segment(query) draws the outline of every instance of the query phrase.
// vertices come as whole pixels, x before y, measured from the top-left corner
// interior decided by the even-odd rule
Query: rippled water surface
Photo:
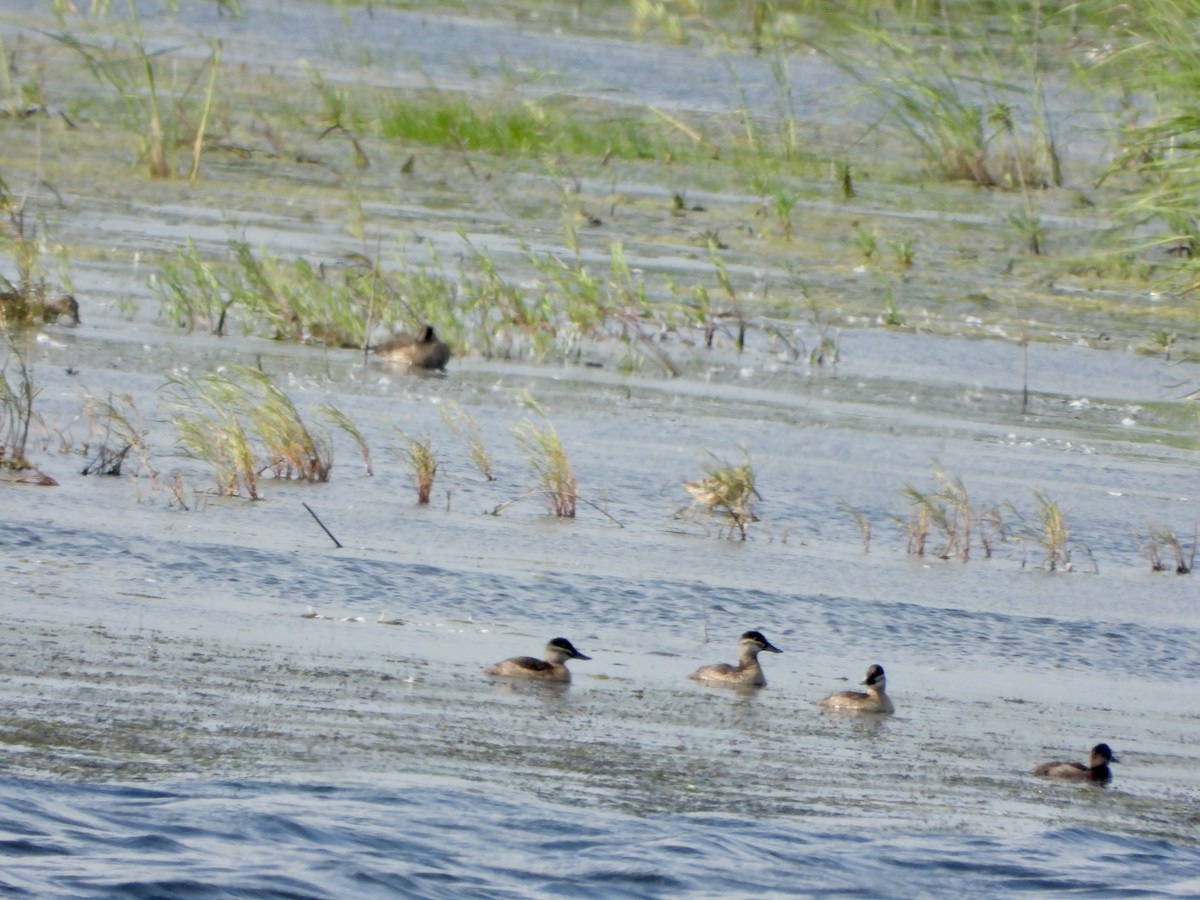
[[[438,896],[718,896],[789,892],[825,896],[895,896],[1039,893],[1067,890],[1078,895],[1131,894],[1194,894],[1200,853],[1159,840],[1111,836],[1085,827],[1066,827],[1031,836],[896,832],[863,822],[858,828],[832,827],[795,818],[757,819],[733,813],[633,816],[602,810],[580,811],[518,797],[490,788],[390,777],[371,784],[195,782],[155,787],[93,787],[6,780],[0,823],[7,834],[0,853],[23,864],[0,875],[0,884],[14,894],[101,892],[142,896]]]
[[[683,379],[621,374],[607,357],[587,368],[459,358],[444,377],[413,377],[348,351],[174,332],[148,309],[129,316],[113,298],[146,295],[145,271],[103,259],[78,260],[75,289],[97,284],[80,329],[45,328],[27,351],[39,390],[35,461],[59,486],[0,485],[0,892],[15,896],[721,896],[787,894],[897,898],[1032,895],[1188,897],[1200,894],[1200,591],[1195,578],[1150,572],[1136,536],[1165,526],[1189,544],[1198,513],[1196,409],[1179,401],[1200,370],[1128,352],[1038,342],[1028,349],[1029,408],[1022,412],[1023,358],[1015,342],[845,329],[838,365],[817,370],[758,340],[746,353],[692,348]],[[348,440],[336,433],[334,479],[320,486],[264,480],[260,502],[213,496],[211,471],[179,451],[161,390],[165,377],[240,361],[263,367],[305,411],[332,402],[357,421],[374,453],[371,477]],[[654,102],[730,104],[731,98],[692,96],[704,80],[647,76],[692,64],[684,50],[523,33],[519,28],[402,14],[425,77],[452,83],[465,45],[491,78],[519,51],[551,70],[595,59],[598,82],[655,84]],[[964,563],[907,554],[905,486],[934,490],[936,466],[962,479],[974,503],[1002,509],[1011,532]],[[84,446],[101,438],[80,411],[82,394],[130,395],[144,412],[155,479],[82,477]],[[728,540],[715,516],[682,517],[682,480],[697,477],[711,452],[735,460],[750,452],[762,496],[748,542]],[[533,417],[526,394],[546,410],[571,457],[584,499],[575,521],[554,521],[526,491],[532,475],[511,428]],[[569,688],[488,683],[481,667],[509,655],[533,653],[561,633],[586,653]],[[785,652],[763,660],[770,685],[750,694],[687,681],[698,664],[732,659],[738,634],[757,627]],[[812,701],[858,682],[869,663],[884,664],[897,711],[891,718],[822,715]],[[1039,760],[1082,757],[1102,739],[1121,757],[1109,788],[1046,783],[1026,773]],[[119,210],[107,221],[115,249],[215,226],[213,209],[180,207],[171,223]],[[1069,516],[1072,572],[1048,572],[1027,523],[1037,518],[1036,488],[1048,493]],[[433,504],[417,507],[396,431],[433,436],[440,464]],[[471,412],[488,446],[497,480],[485,481],[440,417],[451,402]],[[272,12],[283,60],[308,52],[340,56],[280,6]],[[222,21],[229,59],[269,53],[250,20]],[[319,220],[270,233],[279,253],[334,239]],[[382,24],[356,35],[381,53]],[[307,503],[344,546],[336,548],[302,505]],[[873,524],[867,549],[849,508]],[[185,511],[168,488],[178,471]]]

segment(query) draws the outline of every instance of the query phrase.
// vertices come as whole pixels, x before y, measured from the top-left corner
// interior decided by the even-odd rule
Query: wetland
[[[900,77],[864,76],[870,34],[818,16],[780,14],[747,33],[721,5],[519,4],[403,8],[305,3],[137,3],[99,11],[18,0],[0,23],[7,76],[0,165],[6,211],[0,274],[34,298],[72,295],[81,321],[5,322],[5,457],[0,489],[0,836],[3,890],[15,896],[630,896],[780,894],[913,897],[1036,893],[1187,895],[1198,890],[1200,639],[1195,575],[1172,571],[1196,552],[1200,327],[1183,231],[1122,217],[1137,178],[1121,167],[1120,90],[1086,95],[1065,56],[1082,66],[1113,34],[1089,21],[1045,23],[1041,88],[1004,95],[1017,126],[996,125],[972,179],[950,176],[923,153],[922,130],[893,117]],[[564,634],[583,652],[568,688],[488,682],[481,668]],[[738,634],[756,628],[784,652],[763,660],[769,686],[747,694],[687,681],[698,664],[733,659]],[[445,374],[406,372],[362,348],[428,322],[455,350]],[[1101,740],[1121,758],[1109,788],[1045,783],[1026,774],[1044,758],[1081,758]],[[812,701],[857,682],[871,662],[886,667],[894,716],[822,714]],[[721,478],[745,462],[754,488],[710,512],[681,483]],[[304,475],[268,439],[305,433],[324,466]],[[544,466],[566,458],[579,503],[561,517]],[[877,26],[942,46],[893,9]],[[254,412],[291,407],[305,427],[264,426]],[[428,503],[418,503],[422,446],[437,460]],[[243,466],[217,449],[235,431],[254,458]],[[1042,114],[1053,126],[1054,154],[1037,142]]]

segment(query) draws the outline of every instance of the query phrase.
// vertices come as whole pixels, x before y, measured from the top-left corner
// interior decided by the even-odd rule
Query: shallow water
[[[101,202],[79,213],[108,221],[113,255],[76,262],[75,283],[92,291],[80,329],[46,328],[28,350],[40,391],[34,459],[59,487],[0,484],[0,890],[18,896],[709,896],[765,893],[880,897],[1036,894],[1191,896],[1199,892],[1200,629],[1195,578],[1150,572],[1132,534],[1165,525],[1189,543],[1196,512],[1196,410],[1179,401],[1199,367],[1066,342],[1029,348],[1029,410],[1021,412],[1022,356],[1016,343],[845,329],[838,366],[815,370],[754,335],[747,353],[692,351],[681,380],[619,373],[598,347],[599,369],[456,359],[446,377],[413,377],[344,351],[171,331],[147,308],[128,319],[115,298],[146,298],[145,271],[122,254],[141,242],[164,247],[189,234],[224,239],[215,208],[166,200],[170,221]],[[166,376],[240,361],[260,365],[306,410],[331,401],[357,421],[373,451],[376,474],[367,478],[353,446],[336,434],[334,479],[323,486],[264,481],[261,502],[213,497],[206,466],[179,453],[161,389]],[[1033,518],[1032,488],[1045,488],[1070,518],[1073,572],[1045,572],[1035,541],[1006,541],[964,563],[906,554],[904,486],[933,490],[934,460],[963,479],[974,501]],[[546,409],[572,458],[585,500],[575,521],[553,521],[533,497],[489,514],[524,493],[531,475],[510,428],[533,415],[520,399],[527,391]],[[82,393],[129,392],[145,415],[154,479],[80,477],[86,453],[102,436],[81,414]],[[708,451],[736,460],[742,446],[752,455],[762,499],[747,543],[723,539],[721,519],[678,516]],[[533,653],[560,632],[589,655],[567,689],[487,683],[480,667],[508,655]],[[757,627],[785,652],[763,660],[770,686],[749,695],[686,680],[698,664],[730,659],[738,633]],[[857,682],[872,661],[885,665],[898,714],[885,718],[819,714],[811,702]],[[1081,758],[1102,739],[1122,758],[1109,789],[1044,783],[1025,773],[1043,758]],[[417,507],[394,429],[433,436],[441,464],[432,505]],[[453,400],[472,413],[488,445],[498,480],[487,483],[440,421],[439,409]],[[263,234],[279,252],[344,240],[329,224],[262,215]],[[581,44],[492,28],[534,56],[551,44],[578,62]],[[470,21],[412,17],[457,39],[476,33]],[[863,512],[873,524],[869,553],[843,503]],[[300,504],[308,502],[345,547],[337,550]],[[166,485],[178,470],[189,509],[178,509]],[[688,54],[646,45],[645,66]],[[247,23],[225,22],[232,57]]]
[[[1200,889],[1196,874],[1200,851],[1159,840],[1117,837],[1084,827],[1058,828],[1038,836],[916,833],[899,834],[864,822],[846,827],[798,818],[758,819],[732,813],[635,816],[604,810],[574,810],[498,791],[445,780],[391,777],[358,784],[219,782],[167,783],[154,788],[85,786],[6,780],[0,822],[10,835],[0,853],[33,861],[0,877],[0,883],[14,896],[105,892],[118,895],[313,897],[418,895],[434,897],[571,896],[721,896],[775,893],[841,897],[895,897],[1068,892],[1081,896],[1142,895],[1186,896]]]

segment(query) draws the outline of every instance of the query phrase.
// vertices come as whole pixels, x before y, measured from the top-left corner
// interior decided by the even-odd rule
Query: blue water
[[[383,784],[299,784],[197,781],[154,786],[69,784],[15,779],[0,779],[0,889],[10,896],[262,897],[425,896],[429,897],[580,896],[744,896],[776,893],[837,897],[951,897],[1068,892],[1075,896],[1194,896],[1200,889],[1200,848],[1076,827],[1014,837],[883,829],[864,823],[704,814],[635,817],[601,809],[551,804],[505,794],[488,787],[390,778]]]

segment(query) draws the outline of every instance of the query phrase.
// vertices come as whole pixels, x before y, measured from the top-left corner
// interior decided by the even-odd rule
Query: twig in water
[[[325,532],[333,542],[338,549],[341,549],[343,546],[321,520],[308,504],[302,501],[302,505],[310,514],[317,523]]]

